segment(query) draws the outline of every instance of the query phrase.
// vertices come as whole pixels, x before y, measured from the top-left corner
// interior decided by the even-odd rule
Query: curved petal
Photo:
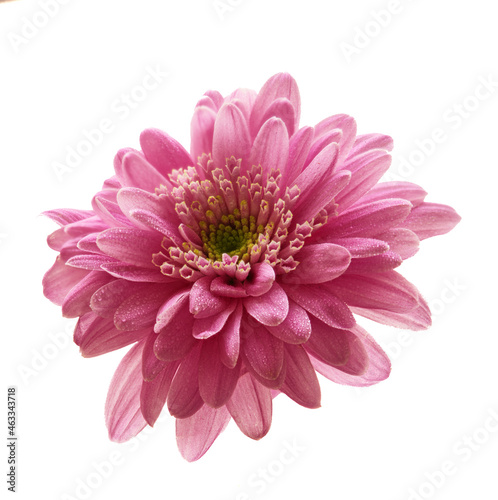
[[[461,218],[452,207],[446,205],[424,202],[412,210],[410,214],[403,222],[402,227],[409,229],[415,233],[420,240],[439,235],[445,234],[455,227]]]
[[[243,302],[245,308],[250,315],[262,324],[270,326],[274,326],[278,325],[284,321],[289,311],[289,304],[287,295],[280,285],[276,282],[274,282],[272,287],[269,291],[262,295],[257,297],[248,297]]]
[[[308,315],[304,309],[293,301],[289,300],[289,312],[284,321],[276,326],[266,326],[266,328],[271,334],[285,342],[291,344],[302,344],[308,340],[311,333],[311,324]]]
[[[193,159],[196,160],[203,154],[209,154],[212,150],[214,127],[216,116],[216,112],[208,106],[197,106],[194,111],[190,127],[191,133],[191,145],[190,149]]]

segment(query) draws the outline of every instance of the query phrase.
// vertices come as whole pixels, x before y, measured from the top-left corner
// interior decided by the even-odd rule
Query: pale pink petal
[[[320,408],[321,393],[319,383],[314,369],[311,363],[308,355],[302,346],[296,345],[285,344],[286,370],[286,376],[280,390],[300,405],[309,408]]]
[[[366,151],[373,149],[383,149],[387,151],[391,151],[393,147],[393,141],[391,137],[383,134],[374,133],[372,134],[358,135],[356,138],[353,146],[350,153],[351,156],[355,154],[358,155]]]
[[[142,384],[141,369],[141,358],[144,342],[140,342],[130,349],[119,365],[114,375],[110,385],[105,406],[105,417],[110,439],[116,442],[124,442],[135,436],[145,427],[146,423],[140,409],[140,393]]]
[[[166,184],[166,178],[139,153],[129,152],[123,157],[121,173],[119,178],[123,187],[136,187],[150,192],[154,192],[155,188],[159,188],[162,185]]]
[[[424,200],[427,194],[427,192],[419,186],[410,182],[400,181],[394,181],[390,182],[383,182],[376,185],[361,199],[362,204],[390,198],[400,198],[409,201],[415,207],[421,204]]]
[[[241,431],[250,438],[258,440],[265,436],[270,428],[272,417],[272,399],[270,389],[263,386],[253,379],[254,378],[248,373],[239,378],[237,385],[231,397],[226,406],[232,417]]]
[[[195,109],[191,124],[191,144],[190,149],[192,158],[196,161],[203,153],[208,154],[212,151],[213,136],[216,114],[214,110],[206,106],[199,106]]]
[[[57,305],[62,305],[66,296],[73,287],[78,283],[88,274],[87,270],[66,266],[62,259],[58,256],[56,259],[54,264],[45,274],[42,281],[44,296]]]
[[[230,419],[230,415],[228,411],[225,407],[214,409],[204,405],[197,413],[189,418],[176,421],[176,432],[178,448],[183,457],[190,462],[198,460],[206,453],[220,433],[225,429]]]
[[[92,217],[95,214],[91,211],[86,210],[68,209],[56,209],[54,210],[45,211],[40,214],[46,216],[57,223],[61,226],[79,221],[85,219]]]
[[[303,168],[314,137],[314,131],[312,127],[303,127],[290,138],[289,147],[289,157],[286,167],[282,173],[281,186],[292,186],[295,180],[301,172]]]
[[[403,228],[393,228],[378,235],[377,238],[386,242],[389,246],[390,250],[398,254],[404,260],[414,255],[418,251],[420,242],[418,236],[411,230]]]
[[[278,98],[272,102],[264,114],[262,119],[262,123],[264,123],[268,120],[273,117],[280,119],[284,123],[288,133],[288,137],[290,137],[294,134],[296,125],[295,120],[295,111],[293,106],[291,102],[286,98]],[[261,131],[261,128],[258,133],[258,135]]]

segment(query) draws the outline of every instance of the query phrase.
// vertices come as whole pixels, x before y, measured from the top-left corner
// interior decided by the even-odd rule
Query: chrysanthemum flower
[[[377,183],[390,165],[391,138],[381,134],[356,135],[356,122],[347,115],[330,116],[313,127],[299,128],[300,95],[292,76],[279,73],[268,80],[259,93],[241,88],[224,98],[216,91],[208,91],[196,105],[192,121],[190,155],[176,140],[159,130],[147,129],[140,136],[141,151],[123,148],[115,157],[115,176],[107,180],[92,201],[93,211],[62,209],[45,213],[62,226],[47,238],[50,247],[61,253],[43,279],[45,296],[62,307],[64,317],[79,318],[73,338],[85,357],[93,357],[134,343],[120,364],[111,383],[105,409],[110,439],[122,443],[156,421],[165,404],[175,418],[178,447],[187,461],[197,460],[205,453],[232,417],[246,436],[258,440],[268,432],[272,417],[272,398],[280,392],[308,409],[320,407],[320,389],[316,371],[336,383],[365,386],[384,380],[390,373],[390,361],[370,335],[356,323],[355,314],[389,325],[417,330],[430,326],[430,310],[417,289],[394,269],[417,252],[420,240],[450,231],[461,218],[448,206],[424,202],[426,191],[408,182]]]

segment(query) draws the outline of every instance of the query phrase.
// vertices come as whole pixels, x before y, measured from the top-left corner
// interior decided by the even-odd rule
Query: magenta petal
[[[230,415],[225,407],[214,409],[204,405],[196,414],[187,419],[176,420],[176,432],[178,448],[183,457],[190,462],[198,460],[206,453],[220,433],[225,429],[230,419]]]
[[[319,383],[314,369],[311,363],[308,355],[302,346],[296,345],[285,344],[286,370],[286,376],[280,390],[300,405],[309,408],[320,408],[321,394]]]
[[[129,152],[123,158],[121,175],[119,177],[123,187],[135,187],[143,189],[149,192],[154,192],[155,188],[159,188],[160,185],[166,184],[166,178],[144,158],[142,154],[133,152]]]
[[[92,271],[70,290],[66,296],[62,304],[62,313],[64,317],[71,318],[77,317],[90,311],[90,301],[92,296],[98,289],[115,279],[111,276],[104,272],[98,271]]]
[[[220,168],[225,165],[227,159],[233,156],[237,159],[241,158],[244,159],[248,157],[250,152],[251,146],[248,127],[244,116],[238,107],[233,104],[227,103],[222,106],[217,115],[214,127],[213,144],[213,158],[216,165]]]
[[[253,439],[258,440],[265,436],[270,428],[272,417],[272,402],[271,391],[254,380],[251,375],[248,373],[239,378],[237,385],[231,397],[226,406],[232,417],[242,432],[249,437]]]
[[[249,159],[249,165],[261,165],[263,173],[268,174],[273,169],[283,170],[288,160],[289,144],[289,139],[287,130],[283,121],[278,118],[269,118],[263,125],[257,135],[253,144]]]
[[[440,204],[425,202],[412,210],[410,214],[403,223],[402,226],[414,232],[420,240],[439,235],[445,234],[455,227],[461,218],[452,207]]]
[[[286,285],[285,289],[289,297],[314,316],[330,326],[341,329],[350,329],[355,323],[354,317],[346,304],[327,288],[322,286],[306,285]]]
[[[266,326],[267,329],[271,334],[285,342],[291,344],[301,344],[307,341],[311,333],[311,325],[309,317],[305,310],[293,301],[289,300],[289,312],[284,321],[276,326]]]
[[[197,339],[208,339],[220,331],[223,327],[234,310],[237,304],[237,301],[232,301],[227,308],[222,311],[221,312],[207,318],[199,319],[195,319],[192,331],[193,337]]]
[[[140,342],[130,349],[119,365],[114,375],[109,388],[105,408],[105,416],[110,440],[117,442],[124,442],[135,436],[145,427],[146,423],[140,409],[140,393],[142,384],[141,369],[141,356],[144,343]]]
[[[273,267],[265,262],[253,264],[251,267],[251,271],[248,277],[244,282],[243,285],[247,295],[256,297],[267,293],[272,288],[275,278],[275,273]]]
[[[66,266],[62,259],[58,256],[56,259],[54,264],[45,274],[42,282],[44,295],[50,300],[57,305],[62,305],[66,296],[72,288],[84,278],[88,274],[87,270]]]
[[[205,403],[214,408],[218,408],[224,405],[230,398],[238,381],[241,365],[240,361],[234,368],[229,368],[224,365],[220,358],[218,344],[218,338],[214,337],[202,343],[202,349],[199,364],[199,391],[201,396]]]
[[[88,358],[98,356],[121,348],[143,339],[147,336],[149,330],[140,330],[125,332],[116,329],[112,320],[108,318],[103,318],[93,313],[87,313],[79,318],[75,331],[75,341],[80,347],[80,351],[83,357]]]
[[[199,360],[201,349],[201,344],[194,348],[181,363],[174,377],[168,394],[167,401],[168,409],[173,416],[180,419],[190,417],[200,409],[204,404],[199,392],[198,375]]]
[[[291,273],[282,276],[282,282],[292,284],[316,284],[330,281],[336,278],[345,272],[351,261],[351,257],[347,249],[341,246],[329,243],[313,244],[306,245],[297,253],[295,257],[299,264],[297,268]]]
[[[418,305],[419,292],[412,284],[395,271],[387,271],[389,272],[365,275],[360,275],[346,274],[335,280],[330,285],[330,290],[350,306],[366,308],[381,309],[402,313],[410,311]]]
[[[223,364],[229,368],[234,368],[238,360],[240,349],[240,327],[243,309],[241,302],[239,302],[236,308],[227,321],[219,334],[219,344],[220,358]]]
[[[222,312],[231,302],[230,298],[214,295],[210,290],[211,281],[214,278],[206,276],[197,280],[192,287],[190,294],[190,312],[198,319],[206,318]]]
[[[244,300],[244,306],[248,313],[262,324],[270,326],[276,326],[283,322],[287,315],[289,310],[289,304],[287,295],[280,285],[274,281],[272,288],[269,291],[262,295],[257,297],[249,297]]]
[[[232,279],[226,276],[219,276],[214,278],[210,286],[210,290],[213,294],[225,297],[236,298],[240,298],[245,297],[248,295],[245,288],[238,279],[234,284]],[[244,283],[244,285],[247,281],[247,278]]]
[[[159,130],[151,128],[143,131],[140,137],[140,144],[146,158],[163,176],[167,176],[172,170],[186,167],[195,164],[190,156],[180,143],[167,134]]]
[[[166,366],[165,366],[161,373],[151,381],[143,380],[140,396],[140,405],[142,414],[146,421],[151,426],[153,426],[159,416],[166,401],[173,377],[174,377],[178,364],[177,362],[173,362]]]
[[[284,359],[284,353],[283,342],[272,335],[263,327],[259,325],[251,325],[248,330],[253,332],[245,340],[243,346],[243,350],[246,360],[258,375],[263,378],[270,380],[274,380],[278,378],[282,370]]]
[[[191,123],[191,145],[190,149],[192,158],[196,161],[203,153],[208,154],[212,151],[213,136],[216,114],[214,110],[206,106],[196,106]]]
[[[147,268],[153,268],[157,267],[152,263],[152,255],[160,251],[161,247],[162,236],[152,232],[139,229],[125,228],[111,228],[101,233],[97,240],[97,244],[102,252],[125,263]]]
[[[368,364],[366,370],[359,375],[352,375],[338,369],[330,366],[312,357],[311,361],[315,369],[324,376],[336,383],[357,386],[369,386],[384,380],[389,376],[391,367],[390,361],[384,352],[367,332],[358,326],[352,330],[357,336],[368,358]]]

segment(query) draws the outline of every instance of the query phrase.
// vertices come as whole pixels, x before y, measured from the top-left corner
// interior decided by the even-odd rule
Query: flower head
[[[420,240],[450,231],[460,218],[449,206],[424,202],[426,191],[408,182],[377,183],[390,165],[391,138],[381,134],[356,135],[356,122],[347,115],[330,116],[313,127],[299,127],[300,99],[297,85],[289,74],[278,74],[269,79],[259,93],[241,88],[225,98],[215,91],[207,92],[196,106],[192,122],[190,155],[175,139],[156,129],[145,130],[140,137],[141,150],[123,149],[115,156],[115,176],[104,182],[103,189],[93,197],[92,211],[63,209],[45,213],[62,226],[48,237],[50,247],[61,253],[44,278],[44,294],[61,307],[64,317],[79,317],[73,339],[87,358],[133,344],[113,376],[106,404],[106,420],[111,440],[122,442],[134,436],[148,424],[153,426],[165,404],[176,420],[177,441],[182,455],[189,461],[200,459],[232,417],[243,433],[256,440],[268,433],[272,416],[272,398],[281,392],[306,408],[320,407],[320,389],[316,372],[337,383],[367,387],[389,376],[390,361],[370,335],[357,324],[353,313],[384,324],[417,330],[430,326],[430,310],[417,289],[394,269],[417,252]]]

